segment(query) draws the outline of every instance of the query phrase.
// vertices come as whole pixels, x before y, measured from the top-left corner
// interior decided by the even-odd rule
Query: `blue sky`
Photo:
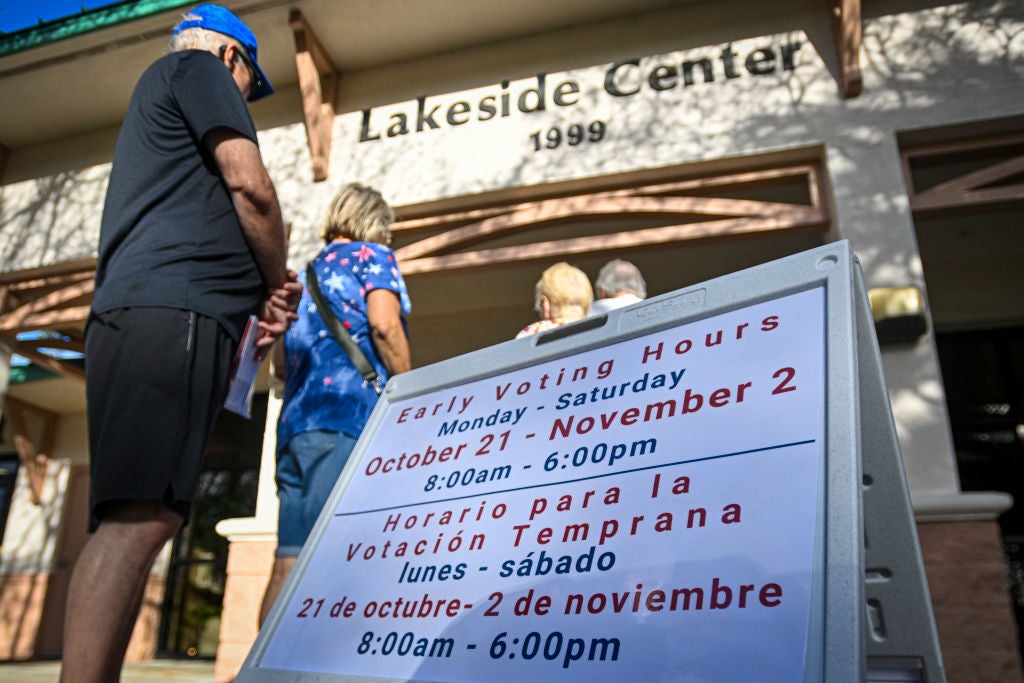
[[[92,9],[115,3],[119,0],[0,0],[0,31],[11,32],[37,25],[39,18],[49,21],[80,13],[84,9]]]

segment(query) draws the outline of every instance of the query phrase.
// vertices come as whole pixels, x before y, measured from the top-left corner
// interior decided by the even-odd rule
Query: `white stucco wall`
[[[984,132],[988,120],[1024,116],[1024,2],[1017,0],[981,0],[931,8],[929,2],[909,0],[895,9],[887,2],[864,2],[863,94],[847,101],[838,94],[834,40],[828,14],[817,0],[788,3],[741,2],[686,4],[670,11],[558,32],[342,75],[328,183],[313,184],[302,123],[262,126],[261,146],[292,228],[291,266],[301,265],[319,246],[313,228],[333,191],[344,181],[358,180],[378,186],[395,206],[652,168],[718,160],[740,167],[755,156],[797,149],[824,149],[836,235],[850,240],[864,267],[868,286],[925,285],[899,163],[897,135],[902,132],[968,123]],[[107,166],[70,162],[67,144],[63,156],[75,170],[0,187],[0,240],[19,246],[4,252],[4,271],[87,255],[96,242]],[[884,362],[911,486],[915,492],[956,491],[956,474],[935,350],[929,335],[913,348],[886,352]],[[715,81],[657,91],[641,79],[655,68],[679,65],[705,57],[714,65]],[[535,151],[531,134],[602,120],[606,127],[602,140]],[[267,120],[298,120],[296,91],[285,88],[263,114]],[[539,73],[545,73],[546,110],[521,113],[514,103],[523,90],[537,86]],[[636,57],[640,65],[619,71],[618,87],[640,89],[635,95],[614,98],[605,88],[605,76],[613,62]],[[51,145],[38,148],[44,160],[25,149],[10,163],[49,166],[62,151]],[[428,111],[437,105],[436,128],[415,132],[419,96]],[[511,113],[487,119],[481,99],[499,108],[504,93],[510,93]],[[760,52],[752,66],[771,72],[752,76],[744,60],[760,48],[773,50],[773,62]],[[105,131],[87,138],[89,162],[110,136]],[[411,133],[388,137],[401,115],[408,117]],[[446,112],[456,102],[468,102],[468,114],[456,106],[457,126],[446,122]],[[565,107],[553,102],[554,89],[566,81],[577,85],[562,92]],[[725,49],[735,52],[734,79],[726,75]],[[791,68],[786,68],[783,49],[790,47]]]
[[[862,263],[868,286],[913,285],[926,290],[905,190],[896,138],[901,132],[1024,114],[1024,90],[1009,85],[1024,82],[1024,7],[1019,3],[977,1],[911,13],[872,16],[868,4],[864,32],[864,93],[848,101],[838,96],[832,33],[818,4],[806,4],[781,18],[765,6],[741,5],[688,7],[628,23],[602,26],[345,76],[339,100],[351,110],[337,117],[330,183],[315,187],[320,196],[305,195],[304,213],[324,205],[335,182],[356,178],[373,183],[398,205],[455,196],[702,161],[753,156],[791,149],[823,147],[832,190],[831,202],[838,236],[850,240]],[[911,348],[886,350],[884,363],[911,488],[917,492],[956,491],[958,483],[941,379],[930,336]],[[714,66],[715,82],[655,91],[640,78],[659,66],[673,66],[707,57]],[[597,120],[607,123],[602,141],[535,152],[532,132]],[[523,90],[537,87],[537,74],[544,71],[548,100],[545,112],[521,113],[512,104],[509,116],[480,121],[479,101],[490,96],[497,107],[506,91],[514,101]],[[639,66],[620,69],[617,86],[640,91],[630,97],[613,97],[604,86],[612,62],[639,56]],[[751,76],[744,58],[762,47],[774,50],[774,72]],[[553,103],[552,90],[565,81],[579,85],[575,105],[560,107]],[[425,112],[439,105],[436,129],[414,130],[423,95]],[[453,126],[442,120],[456,102],[470,103],[469,122]],[[295,230],[293,249],[316,250],[315,236]],[[469,79],[469,70],[487,84],[467,90],[445,90]],[[736,55],[733,78],[728,78],[722,53],[728,46]],[[532,75],[501,84],[508,71]],[[650,49],[675,43],[683,49],[661,53]],[[784,50],[792,55],[792,69],[783,68]],[[401,129],[405,115],[410,133],[388,136]],[[551,64],[582,64],[559,72]],[[799,30],[763,33],[765,26]]]

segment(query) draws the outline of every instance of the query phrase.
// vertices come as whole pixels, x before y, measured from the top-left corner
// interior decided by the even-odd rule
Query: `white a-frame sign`
[[[391,381],[237,681],[616,681],[831,681],[945,681],[935,628],[871,317],[858,266],[847,243],[839,242],[524,339],[513,341],[398,376]]]

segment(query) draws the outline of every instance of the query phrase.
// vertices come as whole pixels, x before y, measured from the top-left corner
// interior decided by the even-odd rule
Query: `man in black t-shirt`
[[[258,352],[263,354],[294,318],[302,287],[286,266],[285,232],[276,193],[260,156],[255,129],[245,103],[274,92],[257,61],[257,38],[235,15],[220,6],[206,4],[192,9],[175,29],[168,54],[149,67],[137,83],[116,146],[103,215],[92,310],[86,334],[86,367],[90,456],[90,538],[73,569],[66,613],[62,681],[117,681],[153,561],[168,540],[186,523],[210,431],[225,397],[233,354],[250,314],[258,315]]]

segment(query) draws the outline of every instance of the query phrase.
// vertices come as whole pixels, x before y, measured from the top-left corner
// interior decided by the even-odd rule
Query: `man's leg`
[[[181,527],[183,518],[158,502],[127,502],[111,507],[81,553],[72,574],[65,617],[62,669],[60,679],[62,683],[116,683],[119,679],[123,661],[153,562],[165,543],[173,537]]]
[[[288,576],[296,563],[298,557],[277,557],[275,559],[271,575],[264,596],[261,606],[258,623],[261,628],[265,621]]]

